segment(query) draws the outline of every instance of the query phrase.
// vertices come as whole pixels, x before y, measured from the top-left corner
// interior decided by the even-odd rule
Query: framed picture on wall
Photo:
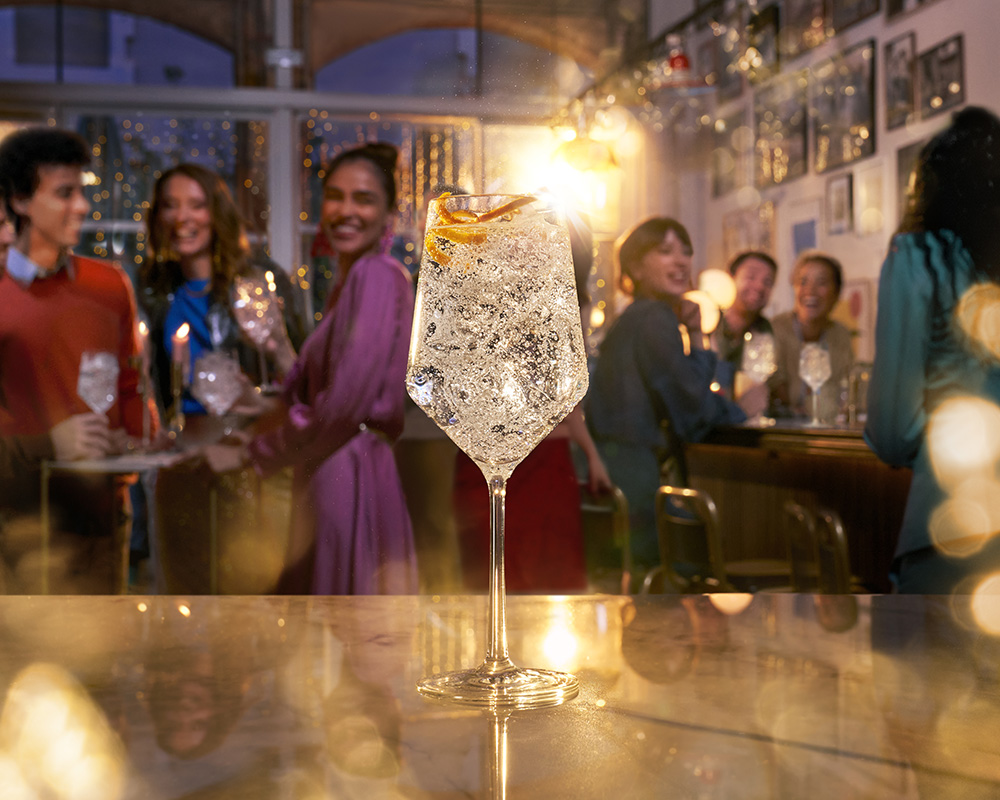
[[[896,180],[896,224],[902,220],[912,187],[914,171],[920,152],[929,140],[925,139],[904,146],[897,151]]]
[[[723,21],[720,34],[714,37],[717,43],[718,63],[718,98],[720,102],[726,102],[739,97],[743,90],[744,76],[739,64],[739,59],[743,49],[743,28],[741,7],[737,6]]]
[[[713,197],[719,197],[748,184],[748,167],[753,147],[753,137],[745,122],[745,114],[742,110],[715,121],[713,132],[713,148],[711,160],[712,191]]]
[[[849,172],[829,178],[826,187],[826,211],[827,233],[833,235],[846,233],[853,228],[853,211],[852,176]]]
[[[775,213],[773,201],[765,201],[754,207],[732,211],[723,216],[723,240],[724,258],[727,263],[738,253],[748,250],[754,250],[769,253],[775,253]]]
[[[875,151],[874,71],[875,40],[867,40],[817,64],[813,69],[812,76],[813,162],[816,172],[821,173],[872,155]]]
[[[768,80],[780,71],[780,57],[778,45],[779,19],[779,6],[775,3],[763,9],[751,17],[747,27],[748,49],[752,47],[756,55],[750,62],[747,75],[751,84],[759,84]]]
[[[779,76],[756,91],[754,101],[755,137],[755,184],[761,187],[779,184],[806,174],[807,170],[807,102],[808,70],[801,70],[794,73]]]
[[[782,25],[779,35],[779,50],[783,56],[791,58],[822,44],[827,39],[827,0],[784,0]]]
[[[886,14],[889,19],[916,9],[925,4],[930,0],[886,0]]]
[[[916,95],[916,43],[914,33],[910,32],[889,41],[884,47],[884,61],[886,116],[887,128],[891,130],[904,124],[914,118]]]
[[[919,55],[918,81],[920,102],[919,107],[921,118],[931,117],[963,103],[965,99],[963,41],[962,35],[957,35],[941,43]]]
[[[850,26],[880,11],[880,0],[829,0],[832,26],[835,33],[840,33]]]
[[[853,185],[854,231],[863,236],[881,232],[884,227],[886,212],[883,185],[884,159],[880,157],[876,159],[867,161],[855,169],[852,181]]]

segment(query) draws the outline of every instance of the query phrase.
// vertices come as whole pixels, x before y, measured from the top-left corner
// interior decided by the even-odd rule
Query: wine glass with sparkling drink
[[[800,377],[811,389],[811,395],[812,418],[809,424],[814,427],[822,426],[819,416],[819,390],[830,377],[832,373],[829,353],[823,345],[815,342],[803,343],[800,355],[799,368]]]
[[[567,227],[538,197],[501,195],[441,197],[429,206],[406,379],[408,394],[480,468],[489,486],[491,509],[491,541],[487,651],[485,661],[476,668],[424,678],[417,687],[425,696],[488,708],[526,708],[558,704],[578,694],[577,678],[551,670],[517,668],[508,656],[505,615],[504,524],[506,482],[518,464],[583,399],[589,380]]]
[[[117,384],[119,372],[119,363],[114,353],[102,351],[84,351],[81,356],[77,391],[79,396],[94,413],[105,414],[114,404],[117,398]]]
[[[744,334],[744,341],[740,371],[738,379],[742,385],[742,389],[736,392],[738,398],[747,389],[746,382],[752,385],[765,383],[776,370],[777,366],[775,341],[773,335],[767,332],[756,332],[747,330]],[[749,421],[757,424],[764,425],[770,424],[774,421],[762,414]]]
[[[238,362],[233,358],[219,351],[209,351],[200,357],[195,364],[191,391],[195,398],[207,408],[212,415],[223,420],[225,436],[232,432],[232,426],[225,417],[242,395],[244,387],[242,371]]]
[[[241,328],[257,347],[262,388],[268,387],[268,374],[264,346],[279,322],[280,310],[267,281],[262,278],[252,277],[237,277],[234,282],[232,303],[234,315]]]

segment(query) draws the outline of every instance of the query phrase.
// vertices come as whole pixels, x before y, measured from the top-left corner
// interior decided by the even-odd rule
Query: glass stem
[[[818,390],[813,389],[811,398],[812,408],[812,421],[814,425],[819,425],[819,397]]]
[[[488,481],[490,493],[491,519],[491,535],[489,597],[489,627],[485,668],[490,672],[497,673],[513,668],[508,652],[505,617],[504,525],[505,521],[506,478],[496,475]]]

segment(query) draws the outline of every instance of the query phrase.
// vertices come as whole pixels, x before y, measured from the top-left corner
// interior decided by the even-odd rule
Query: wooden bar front
[[[902,518],[911,478],[911,471],[891,467],[878,460],[863,440],[860,428],[835,428],[777,427],[766,428],[736,427],[717,430],[707,441],[685,447],[692,486],[708,491],[718,505],[726,560],[786,557],[784,502],[790,499],[811,508],[826,507],[840,513],[849,542],[852,572],[872,591],[890,592],[888,573]]]

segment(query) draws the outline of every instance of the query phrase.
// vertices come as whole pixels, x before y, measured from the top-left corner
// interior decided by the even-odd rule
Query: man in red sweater
[[[85,414],[90,410],[77,393],[81,357],[85,351],[111,352],[118,364],[117,398],[105,414],[114,440],[142,435],[142,399],[139,388],[135,304],[126,274],[113,265],[73,255],[69,249],[78,244],[89,205],[83,191],[83,169],[91,158],[88,144],[71,132],[48,128],[27,128],[9,135],[0,145],[0,189],[9,216],[15,221],[15,240],[7,255],[6,273],[0,279],[0,436],[39,437],[74,416]],[[78,554],[108,549],[113,504],[122,498],[106,489],[108,481],[74,474],[54,476],[51,494],[57,529],[82,537]],[[19,511],[38,514],[38,471],[26,469],[4,484],[1,501]],[[70,571],[88,572],[87,558],[70,558]],[[100,581],[79,584],[100,588]]]

